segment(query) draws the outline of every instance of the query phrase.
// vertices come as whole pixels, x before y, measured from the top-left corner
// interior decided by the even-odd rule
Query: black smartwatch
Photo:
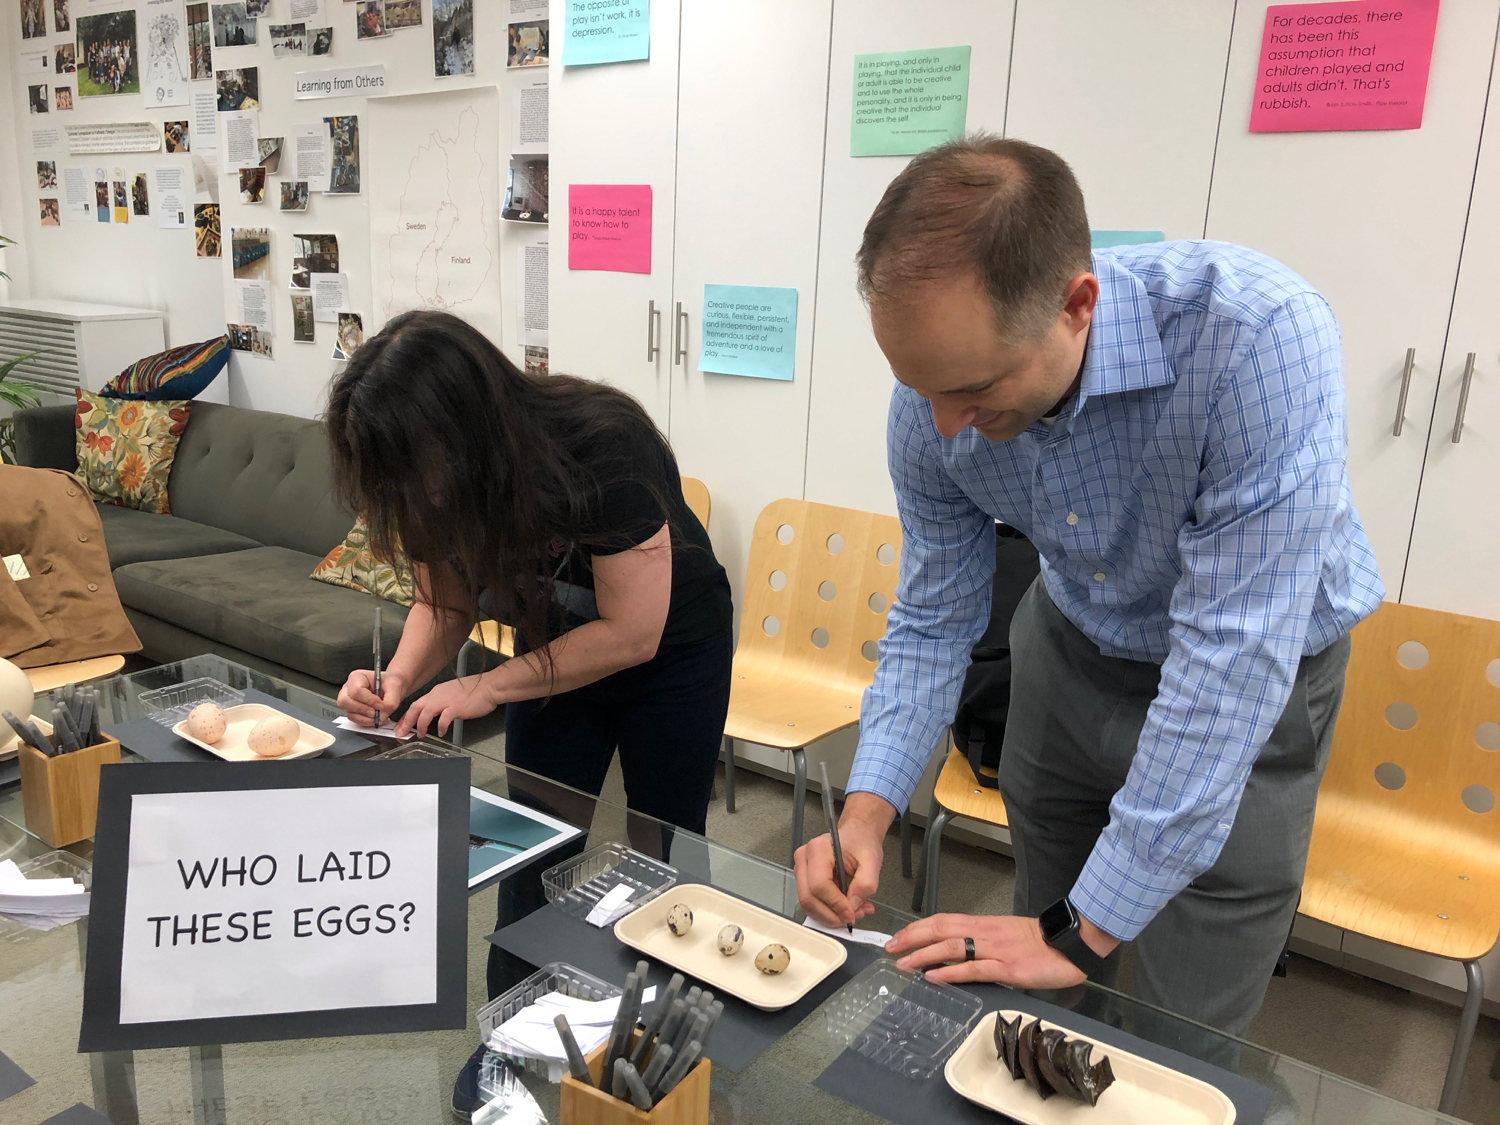
[[[1062,953],[1089,978],[1093,978],[1106,963],[1084,940],[1080,932],[1080,917],[1068,899],[1064,897],[1041,913],[1039,920],[1044,940],[1048,945]]]

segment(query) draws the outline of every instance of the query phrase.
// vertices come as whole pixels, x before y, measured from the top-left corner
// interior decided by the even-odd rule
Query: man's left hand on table
[[[885,948],[888,953],[899,957],[899,968],[911,971],[925,970],[927,979],[940,983],[993,982],[1017,988],[1060,989],[1083,983],[1087,977],[1067,956],[1045,943],[1038,918],[941,914],[919,920],[899,931]],[[1119,942],[1086,922],[1082,923],[1086,942],[1101,956],[1107,956]],[[974,939],[975,960],[965,961],[965,937]]]

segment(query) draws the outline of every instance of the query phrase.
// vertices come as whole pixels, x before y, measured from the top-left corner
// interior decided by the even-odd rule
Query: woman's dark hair
[[[633,440],[658,442],[667,465],[675,465],[666,441],[636,399],[607,385],[569,376],[528,374],[511,362],[476,328],[449,313],[419,310],[397,316],[358,349],[331,387],[325,423],[331,445],[336,493],[344,507],[365,517],[371,550],[380,559],[406,558],[457,579],[465,599],[460,607],[440,580],[417,592],[444,619],[455,612],[469,615],[479,595],[488,589],[496,616],[519,629],[531,650],[539,650],[562,631],[553,602],[554,570],[562,560],[556,548],[611,553],[631,545],[598,532],[602,486],[628,477],[646,490],[668,516],[673,509],[659,481],[639,479],[638,459],[619,457]]]

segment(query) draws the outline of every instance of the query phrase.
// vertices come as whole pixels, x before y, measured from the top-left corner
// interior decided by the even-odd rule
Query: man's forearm
[[[847,794],[839,821],[841,834],[850,829],[867,832],[876,839],[883,838],[898,812],[888,800],[869,792],[858,791]]]

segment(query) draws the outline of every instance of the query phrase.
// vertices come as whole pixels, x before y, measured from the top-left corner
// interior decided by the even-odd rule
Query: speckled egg
[[[217,743],[226,730],[226,719],[222,708],[212,702],[202,702],[192,709],[186,720],[186,731],[200,741],[211,744]]]
[[[279,715],[257,722],[247,735],[247,747],[261,757],[277,757],[285,754],[295,747],[300,737],[300,727],[295,719],[284,715]]]
[[[666,923],[670,931],[676,936],[680,937],[684,936],[691,930],[693,923],[693,912],[686,904],[679,903],[672,906],[667,915]]]
[[[741,949],[744,939],[744,933],[740,926],[731,923],[723,926],[717,935],[717,943],[719,952],[726,957],[735,955]]]
[[[756,968],[768,975],[778,975],[786,970],[790,962],[790,954],[788,948],[779,943],[771,943],[762,949],[757,955],[755,961]]]

